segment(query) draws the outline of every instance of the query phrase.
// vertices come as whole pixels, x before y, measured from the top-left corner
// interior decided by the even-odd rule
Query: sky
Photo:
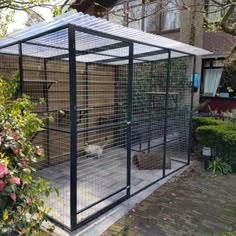
[[[25,24],[28,18],[27,14],[25,12],[21,11],[16,11],[14,18],[13,23],[10,24],[8,28],[8,33],[11,33],[18,30],[22,29],[26,27]],[[33,9],[38,13],[47,21],[48,21],[53,18],[52,12],[50,9],[42,7],[37,7]],[[60,5],[66,0],[51,0],[50,3],[53,4],[60,4]]]
[[[14,31],[16,31],[22,29],[26,27],[25,24],[27,20],[27,14],[25,12],[17,11],[15,14],[13,22],[9,26],[9,31],[7,32],[12,33]],[[37,9],[37,12],[39,12],[45,20],[50,20],[52,17],[51,11],[48,9]]]

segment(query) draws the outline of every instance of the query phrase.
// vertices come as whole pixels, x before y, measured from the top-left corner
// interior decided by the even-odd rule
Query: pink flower
[[[12,184],[20,185],[20,178],[13,176],[9,179],[9,182]]]
[[[16,141],[20,139],[20,135],[19,137],[14,131],[11,135]]]
[[[0,163],[0,178],[3,178],[7,173],[8,175],[8,170],[6,166],[4,164]]]
[[[41,156],[42,153],[41,152],[38,148],[35,152],[35,155],[40,156]]]
[[[10,198],[14,201],[16,201],[16,194],[15,193],[11,193],[10,196]]]
[[[32,203],[32,199],[28,197],[26,197],[26,202],[27,204],[31,204]]]
[[[19,149],[17,148],[15,148],[12,150],[14,155],[20,154],[19,153]]]
[[[0,191],[2,191],[3,187],[4,189],[5,184],[1,179],[0,182]]]

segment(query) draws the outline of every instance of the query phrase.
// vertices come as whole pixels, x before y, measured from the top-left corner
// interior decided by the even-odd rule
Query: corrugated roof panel
[[[211,53],[203,49],[199,48],[173,40],[160,36],[143,32],[139,30],[126,27],[109,22],[103,19],[81,13],[72,13],[70,12],[55,18],[49,22],[44,22],[25,29],[19,32],[13,34],[1,40],[0,41],[0,48],[10,44],[18,42],[40,34],[69,24],[73,24],[77,26],[82,30],[87,31],[87,33],[76,32],[76,46],[77,50],[86,50],[95,47],[107,46],[108,47],[116,42],[122,41],[135,43],[134,48],[134,54],[137,54],[154,51],[161,50],[162,48],[174,50],[178,52],[196,55],[206,55]],[[38,43],[46,45],[68,48],[68,38],[67,29],[65,29],[30,40],[30,42]],[[58,52],[56,50],[50,50],[50,56],[59,55],[62,51]],[[95,35],[96,33],[106,35],[115,39],[111,39]],[[108,52],[114,55],[118,52],[114,48],[112,53],[111,51]],[[29,54],[34,55],[34,50]],[[88,30],[92,33],[88,34]],[[40,54],[44,54],[42,50]],[[46,54],[42,57],[47,57]]]

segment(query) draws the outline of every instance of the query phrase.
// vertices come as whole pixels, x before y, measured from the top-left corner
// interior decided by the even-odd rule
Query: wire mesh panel
[[[18,53],[18,46],[12,46],[10,47],[5,48],[4,53],[1,53],[1,50],[0,53],[0,76],[4,78],[5,79],[10,80],[14,74],[19,73],[18,56],[14,55],[11,54],[12,50],[16,50]]]
[[[163,84],[159,81],[166,78],[166,70],[158,65],[154,62],[148,62],[134,64],[133,88],[133,103],[132,126],[132,148],[133,154],[131,170],[131,192],[134,193],[145,187],[158,179],[162,176],[163,146],[163,141],[164,135],[163,131],[164,125],[164,109],[163,109],[161,97],[157,96],[156,93],[162,93],[164,89]]]
[[[170,69],[170,73],[168,87],[168,91],[167,118],[167,136],[175,133],[175,137],[172,142],[167,142],[166,149],[166,160],[171,159],[175,170],[181,167],[188,162],[189,146],[189,142],[191,138],[189,135],[190,131],[189,120],[190,122],[191,108],[192,85],[193,67],[193,62],[191,57],[184,57],[186,58],[171,59]],[[171,170],[166,169],[166,174],[170,173]]]
[[[119,109],[127,110],[127,96],[128,92],[127,87],[128,82],[127,77],[120,73],[114,65],[107,65],[108,62],[116,61],[120,57],[127,57],[129,50],[128,45],[117,40],[93,36],[96,39],[88,44],[86,39],[91,35],[76,31],[76,38],[77,84],[77,132],[78,148],[77,171],[77,210],[78,214],[77,219],[79,222],[101,209],[110,205],[126,195],[127,177],[127,159],[126,138],[125,131],[127,127],[126,118]],[[122,80],[122,91],[117,92],[117,83]],[[97,61],[94,63],[90,61]]]
[[[54,59],[47,59],[53,56],[62,55],[69,52],[66,48],[62,49],[63,43],[59,37],[55,37],[55,35],[67,34],[67,30],[63,30],[37,38],[22,43],[23,67],[22,73],[23,81],[23,92],[30,96],[31,100],[35,103],[35,111],[44,121],[45,126],[43,130],[35,134],[31,139],[32,143],[43,147],[45,154],[44,159],[36,163],[37,170],[37,175],[47,179],[52,187],[58,187],[59,191],[59,196],[53,192],[45,201],[46,205],[51,208],[49,215],[61,223],[69,227],[70,225],[70,128],[70,120],[68,115],[70,106],[69,89],[69,65],[68,61],[61,60],[64,56],[60,56]],[[46,45],[43,37],[48,39]]]

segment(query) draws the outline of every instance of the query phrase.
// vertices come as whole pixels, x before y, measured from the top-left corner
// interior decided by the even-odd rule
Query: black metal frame
[[[70,184],[71,202],[70,208],[71,216],[71,228],[74,229],[77,224],[77,132],[75,128],[76,126],[77,128],[77,101],[76,78],[76,56],[75,49],[76,51],[75,38],[75,29],[74,27],[70,25],[68,29],[69,49],[69,65],[70,99],[70,105],[71,123],[70,127],[71,137],[71,176]]]
[[[189,145],[188,160],[186,164],[168,174],[165,173],[166,151],[168,141],[167,138],[168,110],[169,88],[170,77],[171,51],[179,52],[186,55],[194,57],[193,68],[193,75],[194,75],[196,63],[196,58],[194,55],[181,52],[177,50],[173,50],[163,47],[159,47],[155,54],[160,53],[168,52],[168,59],[167,76],[165,88],[166,89],[165,100],[164,135],[163,164],[163,176],[155,181],[142,188],[138,191],[131,194],[131,153],[132,149],[131,145],[132,119],[132,92],[133,70],[134,59],[138,59],[141,63],[144,61],[138,58],[147,56],[147,54],[134,55],[134,43],[137,43],[153,47],[153,45],[138,42],[125,39],[121,37],[117,37],[107,34],[69,24],[39,34],[19,41],[0,48],[4,48],[13,45],[18,44],[19,48],[19,61],[20,83],[20,92],[22,95],[23,89],[24,77],[23,60],[22,43],[28,43],[45,47],[53,47],[50,45],[45,45],[28,42],[26,41],[64,29],[68,29],[68,48],[59,48],[64,50],[68,50],[69,53],[44,59],[44,77],[47,81],[47,61],[61,58],[69,57],[69,73],[70,95],[70,117],[71,125],[69,131],[57,130],[63,132],[70,133],[71,141],[70,159],[71,163],[70,169],[71,173],[70,178],[70,208],[71,220],[70,218],[71,228],[50,217],[49,217],[55,224],[59,225],[68,231],[72,231],[86,224],[122,202],[135,195],[180,169],[190,164],[191,138],[189,141]],[[129,46],[129,56],[100,61],[97,63],[102,63],[111,62],[119,60],[128,59],[128,112],[127,110],[128,118],[126,126],[127,130],[127,181],[126,186],[119,190],[81,210],[77,210],[77,147],[77,135],[79,131],[77,128],[77,101],[76,78],[76,56],[92,53],[96,54],[106,49],[105,47],[91,49],[86,51],[77,51],[75,45],[76,41],[76,31],[82,32],[98,36],[112,39],[120,41],[120,42],[110,46],[116,48]],[[98,211],[82,221],[78,223],[76,215],[124,190],[126,190],[126,195],[122,197],[117,201]],[[89,63],[85,63],[86,88],[88,89],[88,69]],[[193,106],[194,82],[193,78],[191,93],[191,112]],[[88,112],[86,115],[86,126],[83,131],[89,132],[92,129],[88,127]],[[54,130],[48,126],[48,119],[46,123],[47,139],[49,143],[49,130]],[[47,91],[45,95],[46,101],[46,112],[49,112],[48,95]],[[190,128],[189,137],[191,137],[192,113],[190,115],[189,130]],[[86,94],[86,107],[88,107],[88,94]],[[50,164],[50,157],[47,155],[47,163]],[[50,148],[47,146],[46,154]],[[150,143],[147,150],[150,151]]]
[[[167,176],[166,175],[165,170],[166,172],[166,153],[167,135],[167,131],[168,111],[168,107],[169,89],[170,78],[171,62],[171,52],[172,51],[168,50],[168,54],[167,71],[167,75],[165,88],[166,92],[165,97],[165,109],[164,126],[164,135],[163,158],[163,177]]]

